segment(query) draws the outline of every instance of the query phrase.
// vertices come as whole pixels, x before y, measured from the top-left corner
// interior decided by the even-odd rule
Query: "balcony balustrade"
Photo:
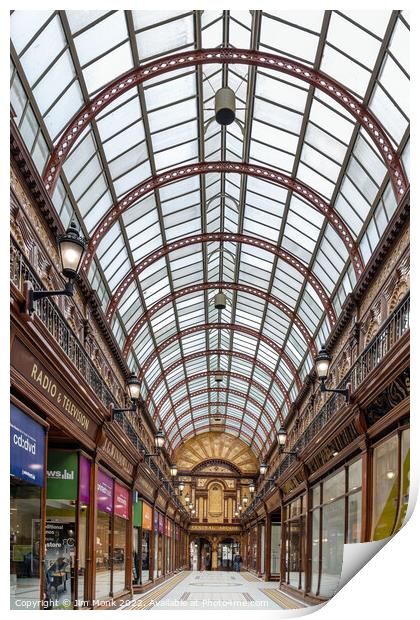
[[[75,333],[70,327],[55,303],[51,298],[44,298],[35,303],[35,313],[44,326],[66,356],[107,410],[112,402],[120,406],[116,395],[118,391],[123,389],[116,376],[112,374],[110,382],[114,389],[110,389],[98,371]],[[43,288],[42,282],[15,241],[11,238],[10,255],[10,280],[22,294],[24,292],[24,281],[30,281],[34,290],[39,290]],[[116,413],[115,419],[139,453],[148,452],[146,448],[134,426],[125,415]],[[152,459],[148,459],[148,464],[155,475],[160,481],[165,480],[165,475]],[[179,509],[184,510],[172,486],[166,482],[162,483]]]

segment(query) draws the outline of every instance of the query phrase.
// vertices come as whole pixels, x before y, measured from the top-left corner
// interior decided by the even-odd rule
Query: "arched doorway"
[[[218,545],[217,562],[217,569],[226,571],[233,570],[234,566],[234,561],[235,555],[240,554],[240,543],[232,538],[226,538],[221,541]]]
[[[211,543],[205,538],[197,538],[190,542],[190,565],[192,570],[196,571],[211,570]]]

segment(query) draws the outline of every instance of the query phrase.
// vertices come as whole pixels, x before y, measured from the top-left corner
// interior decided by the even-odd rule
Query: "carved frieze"
[[[397,405],[410,395],[410,370],[406,369],[384,390],[376,397],[374,401],[369,404],[364,410],[365,416],[368,426],[370,426],[376,422]]]

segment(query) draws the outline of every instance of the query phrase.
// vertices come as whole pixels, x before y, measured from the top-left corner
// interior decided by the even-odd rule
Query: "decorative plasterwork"
[[[204,461],[213,460],[219,460],[231,462],[235,469],[247,475],[252,475],[258,472],[258,462],[255,455],[250,448],[240,439],[226,433],[212,432],[206,432],[191,438],[182,445],[175,451],[173,456],[174,460],[177,464],[179,470],[186,471],[191,471]]]

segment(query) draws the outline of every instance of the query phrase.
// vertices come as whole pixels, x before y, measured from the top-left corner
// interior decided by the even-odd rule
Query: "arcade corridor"
[[[256,611],[322,605],[337,593],[346,549],[390,538],[405,524],[410,494],[410,189],[409,60],[410,14],[405,10],[284,9],[281,4],[267,9],[73,10],[11,10],[10,19],[10,609],[93,610],[106,606],[156,606],[216,609],[223,604]]]
[[[149,609],[160,610],[206,610],[225,611],[234,610],[257,611],[287,609],[298,609],[304,606],[297,600],[278,591],[275,583],[268,583],[258,579],[250,573],[236,573],[221,571],[216,573],[212,572],[193,572],[183,573],[169,581],[167,585],[152,591],[145,596],[140,597],[132,603],[121,608],[131,610]]]

